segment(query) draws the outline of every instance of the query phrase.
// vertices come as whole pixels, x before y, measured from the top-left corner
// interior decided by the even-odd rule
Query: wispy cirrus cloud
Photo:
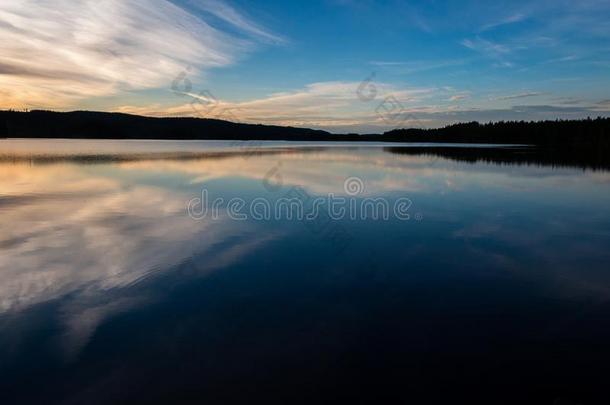
[[[188,64],[202,71],[233,64],[239,57],[253,50],[261,40],[278,42],[282,39],[260,27],[229,6],[217,1],[206,1],[198,3],[199,8],[221,19],[233,29],[230,33],[213,26],[196,13],[166,0],[142,0],[135,2],[116,0],[79,1],[57,0],[24,0],[17,2],[0,2],[0,35],[3,39],[0,43],[0,88],[4,94],[0,104],[0,108],[15,107],[37,107],[64,108],[86,98],[113,95],[128,91],[164,87]]]
[[[494,57],[501,57],[499,56],[510,54],[512,50],[511,48],[503,44],[484,39],[480,37],[477,37],[473,39],[465,39],[460,43],[464,46],[469,49],[486,54],[486,55]]]
[[[495,22],[486,24],[481,28],[480,32],[488,31],[500,27],[521,22],[527,19],[528,15],[520,12],[516,12],[516,13],[509,15],[506,17]]]
[[[372,61],[368,63],[371,65],[383,69],[395,74],[409,74],[458,66],[460,65],[464,65],[467,61],[463,59],[452,59],[448,60],[424,60],[402,61]]]
[[[514,63],[510,59],[512,53],[516,50],[512,47],[501,43],[488,40],[478,36],[473,39],[465,39],[460,42],[461,45],[471,50],[480,54],[484,57],[493,61],[493,67],[510,68],[515,67]]]
[[[456,102],[470,98],[470,94],[466,93],[461,93],[463,94],[457,94],[450,97],[449,98],[448,100],[452,102]]]
[[[535,97],[543,95],[543,93],[539,92],[524,92],[522,93],[514,94],[496,97],[491,99],[497,101],[508,100],[521,99],[526,98]]]
[[[594,108],[595,111],[604,112],[610,112],[610,99],[606,99],[608,100],[604,100],[597,102]]]
[[[211,14],[235,27],[239,27],[242,31],[260,39],[274,43],[283,43],[287,42],[287,39],[271,32],[262,27],[238,11],[230,5],[220,0],[198,0],[189,2],[192,4],[198,9],[204,12]]]
[[[610,102],[607,100],[596,103],[580,102],[567,104],[558,102],[554,104],[516,105],[502,106],[488,103],[497,99],[488,100],[484,105],[472,99],[471,95],[460,94],[449,97],[439,89],[431,89],[430,91],[414,97],[412,102],[400,101],[404,107],[399,113],[406,118],[389,124],[381,118],[377,109],[384,101],[384,97],[363,107],[354,104],[348,110],[349,102],[330,97],[325,101],[303,91],[241,103],[221,102],[207,115],[198,115],[189,104],[169,107],[159,105],[139,106],[122,106],[120,112],[153,116],[194,116],[202,118],[213,118],[230,120],[234,117],[243,122],[318,128],[336,133],[349,132],[367,133],[374,132],[381,132],[397,128],[422,127],[439,127],[453,123],[475,121],[484,122],[506,120],[541,120],[562,118],[567,119],[578,119],[590,116],[610,116]],[[523,94],[503,96],[504,100],[516,100],[535,96]],[[226,110],[232,111],[232,116],[221,115]],[[445,104],[435,103],[441,97]],[[292,99],[290,103],[284,105],[284,101]],[[461,106],[460,101],[468,103]],[[400,90],[396,95],[401,96]]]
[[[391,129],[388,123],[384,122],[377,111],[382,103],[389,97],[398,102],[406,113],[418,110],[417,104],[433,95],[440,90],[433,88],[412,88],[400,87],[385,83],[375,83],[376,99],[365,102],[358,98],[357,91],[362,82],[345,81],[315,82],[294,91],[275,93],[257,99],[240,102],[235,102],[220,100],[210,100],[208,95],[189,94],[193,102],[170,107],[157,105],[147,106],[123,106],[118,109],[122,112],[156,116],[195,116],[225,119],[237,119],[243,122],[323,128],[329,128],[353,126],[365,126],[371,128]],[[204,104],[203,108],[198,108],[198,100]]]

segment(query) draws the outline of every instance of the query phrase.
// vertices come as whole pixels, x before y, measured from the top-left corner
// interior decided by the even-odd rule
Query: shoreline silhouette
[[[316,129],[240,123],[204,118],[160,118],[114,113],[84,111],[60,112],[35,110],[27,112],[10,111],[0,111],[0,138],[56,138],[79,139],[139,139],[162,140],[208,140],[303,141],[396,142],[510,144],[531,145],[560,148],[595,149],[601,152],[610,149],[610,118],[599,117],[594,119],[542,121],[532,122],[512,121],[481,124],[477,122],[459,123],[436,129],[421,129],[409,128],[393,130],[378,134],[338,134]]]

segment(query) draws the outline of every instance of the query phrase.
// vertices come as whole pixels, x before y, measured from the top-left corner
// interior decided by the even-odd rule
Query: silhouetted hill
[[[234,123],[215,119],[183,118],[156,118],[116,113],[90,112],[85,111],[67,112],[35,111],[28,112],[0,111],[0,137],[29,138],[120,139],[152,139],[251,140],[326,140],[330,134],[324,131],[298,128]]]
[[[380,135],[332,134],[325,131],[299,128],[235,123],[212,119],[190,118],[153,118],[124,114],[80,111],[63,113],[47,111],[18,112],[14,111],[0,111],[0,137],[31,138],[135,139],[255,140],[320,141],[361,141],[463,143],[524,144],[565,149],[580,149],[606,153],[610,148],[610,118],[529,122],[504,122],[481,124],[475,122],[451,125],[440,129],[403,129],[390,131]]]

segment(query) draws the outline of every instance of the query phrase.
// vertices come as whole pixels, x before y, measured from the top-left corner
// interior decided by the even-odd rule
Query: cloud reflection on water
[[[78,353],[101,323],[114,315],[129,311],[158,299],[144,284],[177,269],[191,260],[198,275],[229,267],[273,241],[288,237],[276,228],[249,222],[233,222],[226,218],[197,222],[186,216],[185,204],[205,186],[216,186],[221,192],[227,180],[240,179],[247,188],[233,191],[258,196],[270,196],[261,183],[270,170],[280,162],[284,188],[299,185],[314,194],[343,193],[344,179],[356,175],[365,180],[366,194],[377,196],[396,195],[407,196],[427,212],[423,226],[441,226],[446,233],[433,238],[423,233],[410,235],[409,240],[418,239],[420,253],[435,261],[447,240],[466,245],[465,258],[479,260],[498,270],[523,269],[523,258],[513,252],[527,252],[533,263],[543,264],[547,270],[538,273],[557,281],[562,293],[608,296],[607,277],[599,272],[576,273],[567,253],[549,250],[548,243],[553,240],[552,228],[566,235],[561,244],[570,242],[576,226],[589,226],[593,231],[580,234],[587,241],[572,245],[579,257],[587,254],[593,264],[608,259],[598,247],[608,236],[596,221],[604,221],[607,211],[600,211],[599,218],[584,222],[578,218],[566,218],[563,230],[552,227],[553,210],[545,212],[539,208],[546,204],[557,210],[558,198],[573,206],[570,192],[578,192],[580,196],[595,195],[596,187],[606,187],[610,180],[609,172],[585,172],[575,169],[523,166],[505,167],[488,164],[474,165],[421,156],[401,156],[384,153],[381,149],[337,148],[300,150],[289,148],[269,150],[256,155],[248,151],[157,159],[150,156],[104,161],[93,165],[67,159],[42,162],[36,160],[4,159],[0,167],[0,316],[20,313],[46,303],[59,302],[59,318],[64,330],[64,350],[68,356]],[[524,224],[512,222],[511,216],[498,217],[489,213],[499,208],[503,198],[506,209],[519,212],[523,204],[537,210],[539,217],[521,217],[533,225],[524,232]],[[610,197],[607,192],[598,196],[597,207]],[[492,241],[501,248],[492,249],[483,241]],[[297,227],[289,228],[292,233],[304,231]]]

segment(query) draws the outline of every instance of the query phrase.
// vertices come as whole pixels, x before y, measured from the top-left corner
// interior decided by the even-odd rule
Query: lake
[[[560,161],[538,160],[526,146],[468,147],[416,145],[340,143],[0,140],[0,403],[241,403],[482,403],[595,404],[610,403],[607,385],[610,365],[610,172]]]

